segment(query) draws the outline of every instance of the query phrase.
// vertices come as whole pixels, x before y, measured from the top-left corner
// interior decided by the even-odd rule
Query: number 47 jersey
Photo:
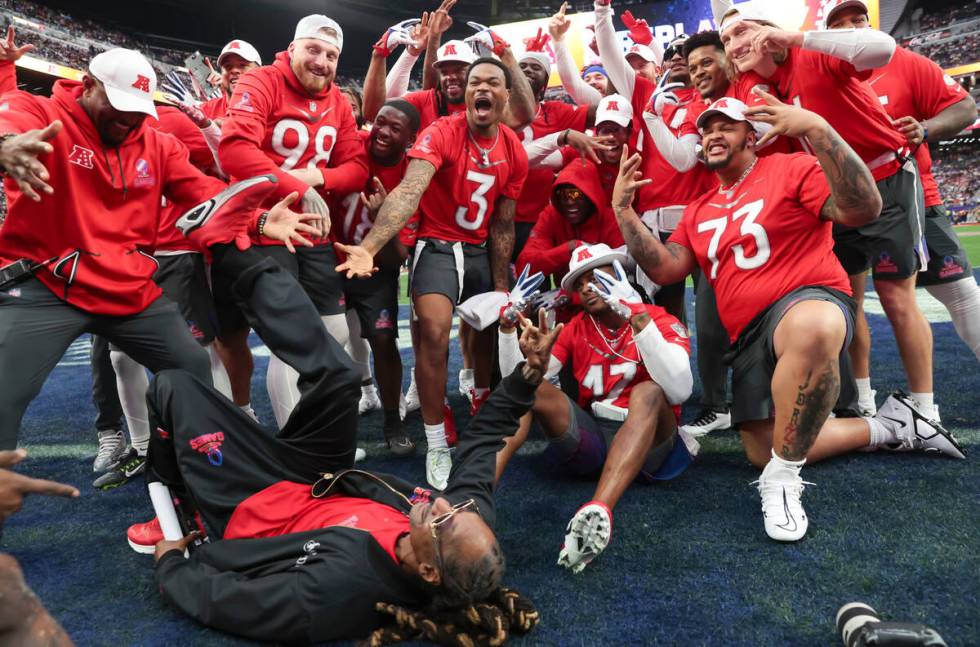
[[[416,144],[408,153],[409,158],[424,160],[434,165],[436,172],[421,200],[418,237],[481,244],[487,241],[489,225],[498,197],[505,197],[517,200],[528,172],[528,159],[517,135],[507,126],[499,124],[497,137],[488,139],[473,136],[469,131],[465,112],[436,120],[419,135]]]
[[[706,193],[687,207],[677,229],[669,240],[692,250],[700,267],[715,290],[719,315],[733,343],[752,319],[770,305],[795,289],[806,286],[826,286],[850,295],[851,291],[847,275],[834,255],[831,222],[819,219],[823,206],[830,195],[829,184],[815,157],[799,154],[775,154],[758,158],[752,171],[728,192],[720,188]]]

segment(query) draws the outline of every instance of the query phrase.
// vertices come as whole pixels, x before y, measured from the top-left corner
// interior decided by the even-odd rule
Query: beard
[[[740,144],[732,147],[724,158],[720,160],[715,160],[711,161],[706,158],[705,161],[705,165],[707,169],[712,171],[727,168],[736,154],[740,153],[746,149],[746,142],[744,141]]]

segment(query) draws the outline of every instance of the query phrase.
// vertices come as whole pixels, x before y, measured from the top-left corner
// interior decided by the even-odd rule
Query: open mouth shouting
[[[474,98],[474,110],[476,115],[481,118],[485,119],[491,116],[493,109],[493,101],[488,95],[482,95]]]

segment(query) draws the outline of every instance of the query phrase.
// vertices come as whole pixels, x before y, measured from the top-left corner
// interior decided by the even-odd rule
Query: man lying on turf
[[[577,402],[548,381],[538,386],[531,409],[534,417],[551,441],[545,454],[559,469],[580,476],[598,476],[599,480],[593,499],[581,507],[570,520],[558,563],[578,573],[606,547],[611,537],[613,507],[633,480],[668,480],[680,475],[691,461],[691,454],[678,436],[679,405],[690,395],[693,381],[689,361],[689,340],[686,328],[660,307],[645,304],[627,280],[622,265],[627,256],[602,244],[580,246],[572,252],[569,270],[560,283],[565,291],[579,293],[583,310],[566,325],[551,351],[546,377],[550,380],[565,368],[571,369],[578,395]],[[499,345],[501,374],[508,375],[521,358],[514,327],[502,316]],[[528,424],[516,435],[505,440],[505,448],[497,455],[497,472],[499,477],[509,459],[527,438]]]
[[[211,251],[224,272],[238,276],[233,295],[266,345],[300,374],[301,399],[284,426],[274,437],[219,393],[184,370],[158,372],[147,394],[152,431],[147,476],[168,486],[187,527],[193,528],[196,513],[210,540],[183,554],[193,535],[156,544],[156,578],[163,598],[204,625],[252,639],[280,642],[316,642],[364,636],[391,621],[377,605],[436,611],[464,608],[479,602],[496,609],[505,629],[528,630],[536,621],[536,612],[512,592],[499,589],[505,561],[494,533],[494,461],[504,435],[513,432],[534,391],[528,381],[539,380],[546,357],[530,352],[528,362],[500,385],[461,438],[457,458],[444,494],[438,496],[392,476],[354,469],[361,378],[342,347],[326,332],[311,301],[293,277],[257,252],[223,245]],[[420,629],[428,637],[438,631],[468,632],[464,624],[447,629],[437,621]]]

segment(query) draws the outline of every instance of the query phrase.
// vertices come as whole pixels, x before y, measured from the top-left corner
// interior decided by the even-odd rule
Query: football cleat
[[[129,447],[124,455],[103,474],[93,482],[93,487],[104,490],[109,490],[121,486],[145,472],[146,466],[146,456],[139,454],[135,448]]]
[[[560,552],[558,565],[571,569],[573,573],[579,573],[607,547],[611,538],[612,524],[612,515],[610,509],[602,502],[592,501],[580,507],[567,526],[563,547]]]
[[[912,451],[919,450],[927,452],[938,453],[960,459],[965,459],[965,452],[952,434],[941,426],[937,420],[930,420],[917,409],[911,397],[898,390],[884,401],[875,417],[892,432],[896,439],[895,445],[886,445],[881,448],[896,451]]]
[[[446,488],[452,467],[451,449],[447,448],[430,448],[426,452],[426,478],[428,483],[435,489],[440,491]]]
[[[404,408],[406,414],[417,410],[421,407],[415,377],[415,369],[411,368],[411,379],[409,387],[404,397],[405,399],[405,404]]]
[[[724,430],[731,427],[731,416],[729,411],[718,411],[710,409],[703,409],[699,414],[697,418],[687,425],[683,425],[680,429],[695,438],[703,436],[713,431]]]
[[[808,528],[808,519],[802,506],[801,499],[805,485],[814,485],[803,481],[799,474],[799,468],[786,467],[770,460],[758,481],[754,482],[761,496],[765,530],[770,538],[777,541],[791,542],[801,540]]]
[[[366,385],[361,387],[361,397],[359,403],[359,414],[362,415],[370,411],[382,409],[382,404],[376,386],[372,385]]]
[[[239,250],[246,250],[250,244],[248,231],[252,215],[262,204],[278,182],[274,175],[260,175],[232,184],[215,196],[185,212],[176,222],[176,227],[187,237],[203,248],[218,244],[235,242]]]
[[[126,455],[128,449],[122,430],[107,430],[98,432],[98,437],[99,449],[93,465],[93,471],[97,473],[105,472],[110,469]]]
[[[164,535],[157,517],[147,522],[135,524],[130,526],[127,531],[127,539],[130,546],[135,552],[142,554],[154,554],[157,542],[158,543],[164,539]]]

